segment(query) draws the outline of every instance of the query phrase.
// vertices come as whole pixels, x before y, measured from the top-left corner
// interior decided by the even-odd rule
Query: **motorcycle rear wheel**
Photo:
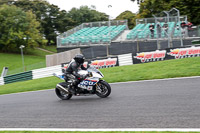
[[[72,95],[73,94],[69,94],[57,88],[55,88],[56,95],[61,99],[63,100],[67,100],[71,99]]]
[[[96,90],[96,95],[102,98],[105,98],[109,96],[111,92],[111,88],[109,84],[107,82],[103,81],[99,81],[99,83],[97,83]]]

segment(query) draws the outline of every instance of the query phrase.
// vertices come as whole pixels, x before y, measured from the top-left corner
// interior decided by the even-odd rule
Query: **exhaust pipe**
[[[65,88],[59,84],[57,84],[58,89],[67,93],[69,93],[69,91]]]

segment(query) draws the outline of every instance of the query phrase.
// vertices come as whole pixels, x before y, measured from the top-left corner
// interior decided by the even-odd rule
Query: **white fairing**
[[[79,69],[78,74],[83,75],[84,75],[88,74],[88,71],[84,70],[80,70]]]
[[[84,89],[89,90],[87,91],[91,91],[92,90],[94,85],[98,83],[101,78],[103,78],[103,74],[98,70],[95,68],[91,67],[86,70],[80,70],[79,69],[78,74],[83,75],[89,74],[92,73],[92,76],[90,77],[86,77],[86,79],[85,79],[78,84],[78,87]],[[53,75],[63,80],[64,80],[64,76],[63,73],[54,73]]]
[[[104,75],[98,70],[94,68],[90,68],[87,70],[80,70],[79,69],[78,74],[83,75],[85,75],[89,73],[90,72],[92,72],[92,77],[87,77],[87,79],[92,79],[90,80],[94,79],[98,79],[98,80],[104,77]],[[64,78],[63,73],[53,73],[53,75],[63,80],[64,80]]]
[[[92,76],[93,78],[103,78],[103,74],[101,73],[101,75],[96,72],[93,71],[89,71],[92,72]],[[80,70],[78,71],[78,74],[80,74],[80,75],[85,75],[88,74],[88,71],[87,70]],[[101,76],[102,75],[102,76]]]
[[[94,72],[92,72],[92,73],[93,77],[98,78],[102,78],[104,77],[99,74]],[[102,73],[102,75],[103,75],[103,74]]]

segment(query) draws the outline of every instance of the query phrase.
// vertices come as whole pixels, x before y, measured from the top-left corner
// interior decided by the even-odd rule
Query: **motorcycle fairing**
[[[97,78],[86,78],[86,79],[79,83],[78,86],[78,87],[89,90],[92,90],[93,86],[97,84],[96,83],[100,80]]]

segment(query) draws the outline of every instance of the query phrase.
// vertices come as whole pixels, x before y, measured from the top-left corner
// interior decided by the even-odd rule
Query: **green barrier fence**
[[[4,77],[4,81],[6,85],[7,84],[15,82],[23,81],[28,80],[32,80],[33,75],[32,77],[32,71],[28,71],[28,72],[19,73],[17,74],[11,75]]]

